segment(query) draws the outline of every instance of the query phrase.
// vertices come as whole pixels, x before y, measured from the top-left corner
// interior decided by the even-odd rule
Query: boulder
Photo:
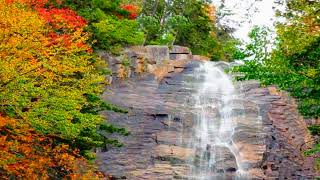
[[[160,64],[164,62],[162,61],[168,60],[170,59],[169,54],[169,48],[166,46],[150,45],[151,46],[146,46],[146,49],[148,58],[155,60],[157,64]]]
[[[170,60],[189,60],[193,58],[194,57],[190,54],[170,54]]]
[[[122,60],[121,62],[121,59],[115,57],[104,51],[100,51],[99,53],[98,51],[99,56],[108,63],[108,64],[111,69],[111,65],[112,66],[116,64],[121,64]]]
[[[174,45],[170,51],[170,54],[191,54],[191,52],[189,48],[187,47],[182,46]]]

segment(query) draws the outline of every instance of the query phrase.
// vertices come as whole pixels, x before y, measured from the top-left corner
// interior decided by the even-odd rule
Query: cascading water
[[[227,178],[228,174],[233,173],[233,177],[237,170],[242,169],[237,161],[237,153],[232,144],[232,138],[236,124],[234,118],[234,107],[233,102],[237,97],[235,89],[229,76],[212,62],[206,62],[201,64],[199,68],[194,72],[193,76],[196,77],[196,81],[200,83],[198,88],[198,92],[194,95],[196,120],[193,129],[192,138],[190,139],[189,146],[195,152],[195,156],[190,159],[191,173],[188,179],[201,179],[205,180],[210,179],[222,179]]]

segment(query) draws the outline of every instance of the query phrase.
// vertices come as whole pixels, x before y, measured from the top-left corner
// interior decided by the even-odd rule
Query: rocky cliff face
[[[134,77],[139,76],[144,73],[152,73],[159,82],[166,74],[174,72],[181,72],[185,64],[192,60],[197,60],[199,61],[208,60],[208,58],[201,56],[196,55],[192,55],[191,51],[188,48],[180,46],[173,46],[171,50],[166,46],[146,46],[144,47],[133,47],[129,48],[124,51],[123,55],[119,56],[113,56],[105,52],[99,52],[101,58],[105,59],[109,66],[113,74],[108,78],[110,83],[112,83],[112,80],[122,80]]]
[[[265,153],[265,158],[262,164],[262,168],[267,177],[272,178],[283,177],[289,179],[314,179],[314,160],[303,156],[303,152],[306,148],[312,146],[312,139],[307,130],[306,124],[304,120],[297,111],[297,106],[294,100],[288,96],[285,92],[279,92],[273,87],[269,87],[269,93],[279,97],[277,100],[271,102],[267,114],[267,125],[266,123],[268,138],[266,142],[267,146]]]
[[[189,50],[182,47],[177,47],[170,51],[162,47],[159,49],[151,47],[142,53],[128,51],[128,58],[135,63],[130,70],[140,74],[131,75],[128,80],[114,80],[113,84],[103,97],[107,101],[129,109],[129,114],[121,114],[110,112],[103,112],[109,122],[128,129],[131,133],[129,137],[115,136],[123,142],[124,146],[120,148],[108,147],[108,151],[98,153],[98,163],[102,171],[110,175],[115,179],[187,179],[190,171],[190,158],[196,153],[186,145],[192,135],[191,131],[194,126],[195,115],[192,108],[193,101],[192,95],[196,90],[196,86],[186,86],[186,82],[192,82],[192,73],[199,65],[201,58],[192,56]],[[246,179],[313,179],[315,175],[313,160],[304,157],[302,153],[304,144],[312,142],[303,119],[297,112],[295,102],[284,93],[280,93],[273,87],[260,87],[259,83],[255,81],[238,82],[237,87],[241,103],[236,110],[244,114],[236,119],[236,126],[234,130],[233,145],[236,155],[223,148],[215,150],[220,152],[221,161],[216,163],[214,170],[216,179],[230,179],[238,175],[236,171],[240,168],[247,173]],[[145,66],[147,73],[137,72],[142,58],[148,62]],[[163,60],[159,57],[163,52],[167,54]],[[118,76],[117,68],[113,75]],[[117,63],[111,64],[111,66],[117,66]],[[225,67],[225,62],[219,65]]]

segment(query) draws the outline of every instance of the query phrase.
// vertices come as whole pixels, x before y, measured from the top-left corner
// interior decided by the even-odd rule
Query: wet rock
[[[221,68],[224,69],[228,69],[230,66],[230,64],[226,62],[220,61],[215,63],[216,66]]]
[[[213,147],[214,151],[213,153],[218,154],[218,159],[215,159],[214,167],[214,171],[219,173],[228,172],[232,172],[234,173],[238,169],[236,160],[234,155],[230,150],[230,149],[226,147],[222,147],[216,146],[218,147]]]

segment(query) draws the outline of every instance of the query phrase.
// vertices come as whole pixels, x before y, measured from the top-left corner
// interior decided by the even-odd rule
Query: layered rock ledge
[[[170,73],[175,72],[179,73],[183,71],[184,67],[190,60],[205,61],[210,60],[207,58],[202,56],[196,55],[192,55],[191,51],[186,47],[178,46],[174,46],[170,49],[166,46],[151,46],[137,47],[132,47],[125,49],[121,56],[114,56],[107,53],[103,51],[99,53],[100,57],[106,60],[113,74],[108,78],[109,83],[112,83],[113,80],[122,80],[133,77],[138,76],[144,73],[149,73],[153,74],[158,81],[163,80],[164,76]]]

